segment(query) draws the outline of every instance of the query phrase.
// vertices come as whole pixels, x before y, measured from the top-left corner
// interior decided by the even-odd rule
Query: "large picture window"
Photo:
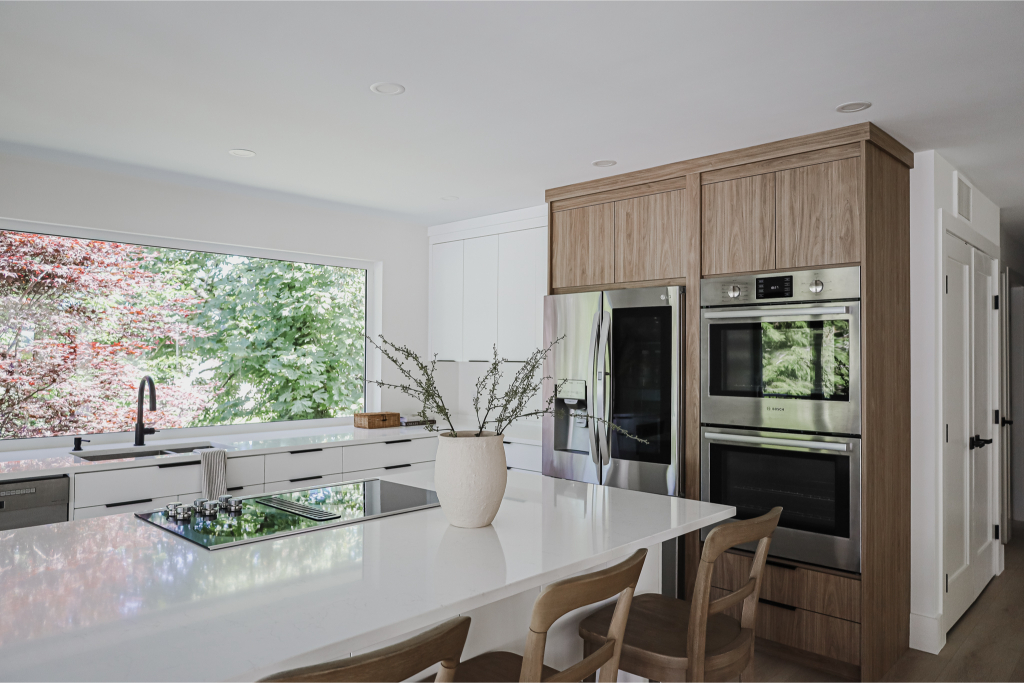
[[[141,376],[150,375],[157,384],[158,410],[146,414],[147,425],[162,429],[339,417],[361,411],[364,404],[366,273],[364,269],[0,230],[0,439],[130,431],[135,425],[136,390]]]

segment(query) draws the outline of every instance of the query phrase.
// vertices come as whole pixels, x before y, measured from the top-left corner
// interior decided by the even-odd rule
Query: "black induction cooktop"
[[[195,510],[186,518],[182,515],[173,515],[167,510],[135,513],[136,517],[210,550],[225,548],[273,538],[362,522],[367,520],[439,506],[436,494],[429,490],[377,479],[360,481],[235,499],[234,504],[221,506],[215,513],[205,514]]]

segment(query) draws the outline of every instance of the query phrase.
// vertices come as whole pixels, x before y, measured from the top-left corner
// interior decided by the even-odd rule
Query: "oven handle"
[[[707,319],[755,318],[765,318],[789,316],[814,315],[841,315],[850,313],[848,306],[835,306],[831,307],[814,307],[770,310],[720,311],[705,311],[702,315]]]
[[[766,437],[760,437],[710,432],[704,432],[704,437],[710,440],[760,445],[765,446],[780,446],[809,448],[834,451],[846,452],[850,451],[850,444],[846,443],[815,441]]]

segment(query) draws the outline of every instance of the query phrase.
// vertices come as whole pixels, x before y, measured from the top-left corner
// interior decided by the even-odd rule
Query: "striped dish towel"
[[[226,494],[226,451],[222,449],[200,450],[202,465],[202,479],[201,484],[202,496],[210,500],[217,500],[219,496]]]

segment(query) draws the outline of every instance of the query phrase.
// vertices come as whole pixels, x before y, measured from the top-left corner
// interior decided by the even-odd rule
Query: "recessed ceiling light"
[[[376,93],[386,95],[398,95],[405,92],[405,87],[398,83],[384,82],[379,82],[371,85],[370,90]]]
[[[256,153],[250,150],[242,149],[231,149],[228,153],[233,156],[237,157],[248,158],[255,157]]]
[[[836,107],[836,111],[840,113],[856,113],[867,109],[872,106],[872,102],[860,101],[856,101],[852,102],[847,102]]]
[[[613,166],[617,164],[617,161],[608,159],[610,160],[599,160],[592,162],[592,165],[596,167],[601,167],[601,168]]]
[[[460,197],[448,195],[450,196],[445,196],[441,198],[444,201],[458,201]]]

